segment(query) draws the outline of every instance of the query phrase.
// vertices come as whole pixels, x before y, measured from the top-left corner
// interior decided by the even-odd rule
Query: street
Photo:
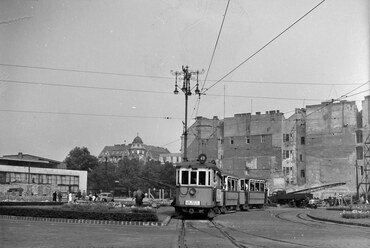
[[[252,210],[245,212],[238,212],[217,216],[212,223],[206,219],[188,219],[184,221],[179,219],[172,219],[168,225],[163,227],[143,226],[126,226],[104,225],[78,224],[21,221],[0,219],[0,241],[3,248],[15,247],[151,247],[251,247],[369,247],[369,238],[370,228],[334,224],[311,220],[305,214],[311,210],[289,208],[285,209]]]

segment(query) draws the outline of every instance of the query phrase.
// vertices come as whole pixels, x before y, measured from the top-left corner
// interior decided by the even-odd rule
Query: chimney
[[[23,159],[23,155],[22,152],[19,152],[18,154],[18,158],[21,159]]]

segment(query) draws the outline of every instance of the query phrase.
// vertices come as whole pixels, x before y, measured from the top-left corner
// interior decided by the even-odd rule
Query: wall
[[[307,187],[330,183],[343,182],[347,183],[344,189],[349,192],[355,192],[355,153],[356,139],[355,131],[357,127],[357,108],[355,102],[341,101],[343,102],[329,104],[325,103],[319,105],[307,106],[306,127],[306,143],[305,147],[306,157],[306,173]]]
[[[220,137],[221,121],[216,117],[209,119],[201,117],[197,117],[196,121],[188,130],[188,143],[187,156],[189,161],[196,160],[199,155],[203,153],[207,155],[207,160],[210,161],[215,160],[215,161],[219,159],[218,149]]]

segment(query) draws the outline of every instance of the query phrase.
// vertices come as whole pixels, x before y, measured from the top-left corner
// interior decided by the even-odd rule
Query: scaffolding
[[[358,165],[356,165],[357,171],[357,195],[358,199],[360,199],[360,195],[365,197],[364,198],[365,202],[368,202],[369,198],[370,186],[370,175],[369,177],[370,171],[370,133],[369,133],[364,143],[363,150],[363,166],[360,167],[360,171],[358,168]],[[359,172],[361,176],[359,179]]]

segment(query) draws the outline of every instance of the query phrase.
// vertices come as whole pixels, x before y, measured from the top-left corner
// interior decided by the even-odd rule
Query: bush
[[[46,208],[42,208],[22,207],[21,208],[15,207],[0,207],[0,214],[3,215],[26,216],[32,217],[53,218],[80,219],[101,220],[124,221],[158,221],[158,218],[156,214],[153,210],[144,209],[128,208],[115,208],[113,204],[66,204],[59,207]]]
[[[7,201],[3,201],[5,202],[0,202],[0,207],[3,206],[58,206],[64,204],[63,202],[21,202],[13,201],[15,202]]]
[[[342,217],[348,219],[355,219],[366,218],[370,218],[370,211],[353,210],[351,211],[343,211],[341,214]]]

